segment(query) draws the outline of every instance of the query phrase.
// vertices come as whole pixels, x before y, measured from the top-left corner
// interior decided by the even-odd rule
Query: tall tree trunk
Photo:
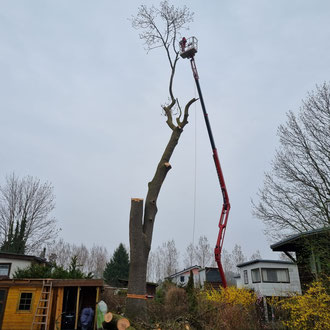
[[[154,222],[157,211],[157,199],[164,180],[168,172],[171,168],[169,161],[177,144],[183,129],[179,126],[174,128],[172,134],[158,165],[154,176],[152,180],[148,185],[148,191],[143,211],[143,199],[133,198],[131,202],[129,233],[130,239],[130,266],[128,292],[126,306],[126,313],[128,317],[145,319],[146,315],[146,275],[148,258],[151,246]]]

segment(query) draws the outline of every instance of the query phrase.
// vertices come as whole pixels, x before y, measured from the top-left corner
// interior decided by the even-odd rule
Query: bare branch
[[[51,184],[47,183],[41,183],[39,179],[30,176],[20,179],[13,174],[6,178],[6,183],[0,187],[0,235],[2,242],[2,249],[17,253],[21,253],[38,250],[42,244],[46,243],[57,235],[56,220],[48,216],[55,207],[53,188]]]
[[[179,127],[184,128],[188,122],[189,110],[190,106],[199,99],[193,98],[186,104],[184,112],[184,116],[182,122],[180,121],[180,117],[177,118],[177,123]]]
[[[174,78],[176,65],[179,58],[179,53],[176,49],[177,38],[182,30],[188,29],[188,24],[193,21],[193,13],[185,6],[182,8],[177,8],[172,5],[169,5],[168,1],[162,1],[159,8],[152,6],[149,8],[144,5],[140,6],[137,15],[132,17],[131,20],[133,27],[142,31],[139,35],[144,42],[148,51],[152,50],[156,48],[164,47],[171,70],[169,85],[169,92],[171,101],[167,108],[172,109],[176,102],[173,91],[173,80]],[[168,113],[165,112],[168,118]]]
[[[272,166],[272,172],[266,174],[263,188],[259,192],[259,205],[254,205],[254,214],[266,223],[268,230],[279,233],[299,232],[330,225],[330,103],[330,84],[325,83],[321,86],[317,86],[315,92],[309,93],[300,110],[298,117],[290,110],[286,124],[280,126],[278,131],[281,147],[276,153]]]

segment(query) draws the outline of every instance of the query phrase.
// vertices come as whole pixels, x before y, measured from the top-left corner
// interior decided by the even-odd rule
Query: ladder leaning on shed
[[[36,309],[31,327],[31,330],[38,329],[47,329],[48,321],[48,316],[49,312],[51,295],[52,289],[52,284],[51,280],[47,279],[43,280],[43,284],[42,289],[40,296],[40,298]]]

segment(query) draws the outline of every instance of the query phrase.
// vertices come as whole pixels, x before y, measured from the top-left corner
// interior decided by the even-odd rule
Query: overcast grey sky
[[[111,253],[122,241],[128,246],[128,222],[131,197],[145,197],[147,186],[171,133],[161,113],[161,105],[167,100],[168,68],[165,55],[161,49],[146,53],[136,31],[131,26],[128,18],[137,12],[140,1],[92,1],[0,0],[0,140],[0,180],[13,171],[20,176],[32,175],[51,182],[55,186],[56,208],[54,213],[62,230],[61,235],[68,242],[90,246],[94,243],[105,245]],[[258,248],[264,258],[278,258],[271,251],[260,221],[251,216],[251,200],[262,185],[264,173],[268,169],[278,143],[276,132],[278,125],[285,122],[287,110],[298,110],[302,99],[316,84],[329,80],[330,30],[330,1],[272,0],[180,1],[171,2],[180,6],[186,4],[196,15],[187,36],[194,35],[199,39],[199,51],[196,58],[202,88],[232,205],[224,246],[229,251],[238,243],[248,257]],[[195,240],[201,235],[206,235],[213,246],[216,241],[222,200],[200,104],[192,107],[190,119],[171,162],[172,166],[159,197],[159,210],[154,228],[153,248],[170,239],[174,239],[181,254],[192,240],[194,212],[194,179],[196,173],[197,189]],[[188,60],[180,60],[174,87],[184,102],[197,94]],[[159,2],[144,0],[145,5]],[[195,149],[197,168],[195,172]]]

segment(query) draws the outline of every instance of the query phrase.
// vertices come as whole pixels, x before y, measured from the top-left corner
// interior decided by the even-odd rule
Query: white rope
[[[194,199],[193,204],[194,202],[193,213],[193,225],[192,244],[194,245],[195,234],[196,218],[196,209],[197,181],[197,102],[195,102],[195,138],[194,145],[195,143],[194,150]],[[196,97],[196,85],[194,89],[195,95],[195,99]]]

